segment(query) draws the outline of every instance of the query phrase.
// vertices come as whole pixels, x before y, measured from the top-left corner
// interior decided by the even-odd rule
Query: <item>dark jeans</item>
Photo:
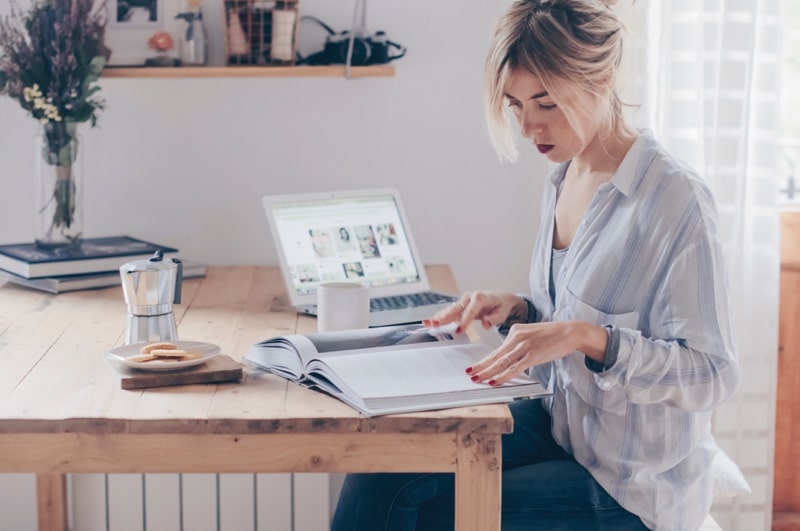
[[[542,407],[539,400],[524,400],[510,404],[515,423],[514,433],[503,436],[502,515],[502,531],[593,531],[597,530],[620,531],[639,531],[647,529],[639,518],[623,509],[610,497],[588,472],[557,445],[550,434],[550,416]],[[454,529],[454,476],[446,473],[412,474],[381,473],[377,474],[349,474],[346,478],[332,523],[331,531],[443,531]]]

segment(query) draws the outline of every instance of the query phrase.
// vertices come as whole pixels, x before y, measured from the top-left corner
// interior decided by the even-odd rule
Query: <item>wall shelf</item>
[[[333,65],[329,66],[238,66],[172,67],[108,67],[103,70],[102,76],[106,78],[239,78],[266,77],[346,77],[346,70],[344,65]],[[384,77],[392,77],[396,74],[394,66],[388,65],[350,67],[350,78]]]

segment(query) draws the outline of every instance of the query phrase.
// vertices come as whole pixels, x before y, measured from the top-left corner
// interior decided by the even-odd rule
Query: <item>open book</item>
[[[452,328],[425,328],[417,324],[357,330],[283,336],[269,339],[252,345],[244,359],[261,368],[305,386],[323,391],[347,403],[367,416],[438,409],[510,401],[516,398],[541,396],[548,393],[539,382],[527,376],[521,376],[501,386],[472,382],[464,370],[491,352],[493,348],[481,343],[471,343],[465,334],[456,334]]]

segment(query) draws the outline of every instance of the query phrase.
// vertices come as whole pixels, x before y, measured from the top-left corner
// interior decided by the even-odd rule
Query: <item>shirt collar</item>
[[[635,141],[630,148],[609,182],[628,198],[631,193],[643,176],[646,170],[649,165],[645,159],[649,147],[653,144],[654,140],[653,133],[649,130],[640,130]]]
[[[641,179],[649,164],[645,157],[655,140],[651,131],[647,129],[642,129],[620,164],[617,170],[608,183],[617,188],[620,192],[629,197],[632,191]],[[551,183],[558,189],[564,178],[569,162],[563,162],[555,165],[549,177]]]

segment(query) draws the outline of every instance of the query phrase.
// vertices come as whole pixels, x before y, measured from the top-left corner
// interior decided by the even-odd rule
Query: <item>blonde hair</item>
[[[621,103],[614,87],[616,71],[622,56],[622,23],[611,7],[616,0],[516,0],[498,21],[485,68],[485,101],[487,122],[492,143],[501,159],[516,161],[518,154],[509,118],[505,110],[505,90],[513,70],[524,69],[537,77],[556,104],[562,109],[570,125],[585,142],[586,133],[579,126],[581,117],[594,117],[597,112],[602,112],[600,134],[611,134],[624,123]],[[591,99],[591,104],[586,104],[587,97]]]

